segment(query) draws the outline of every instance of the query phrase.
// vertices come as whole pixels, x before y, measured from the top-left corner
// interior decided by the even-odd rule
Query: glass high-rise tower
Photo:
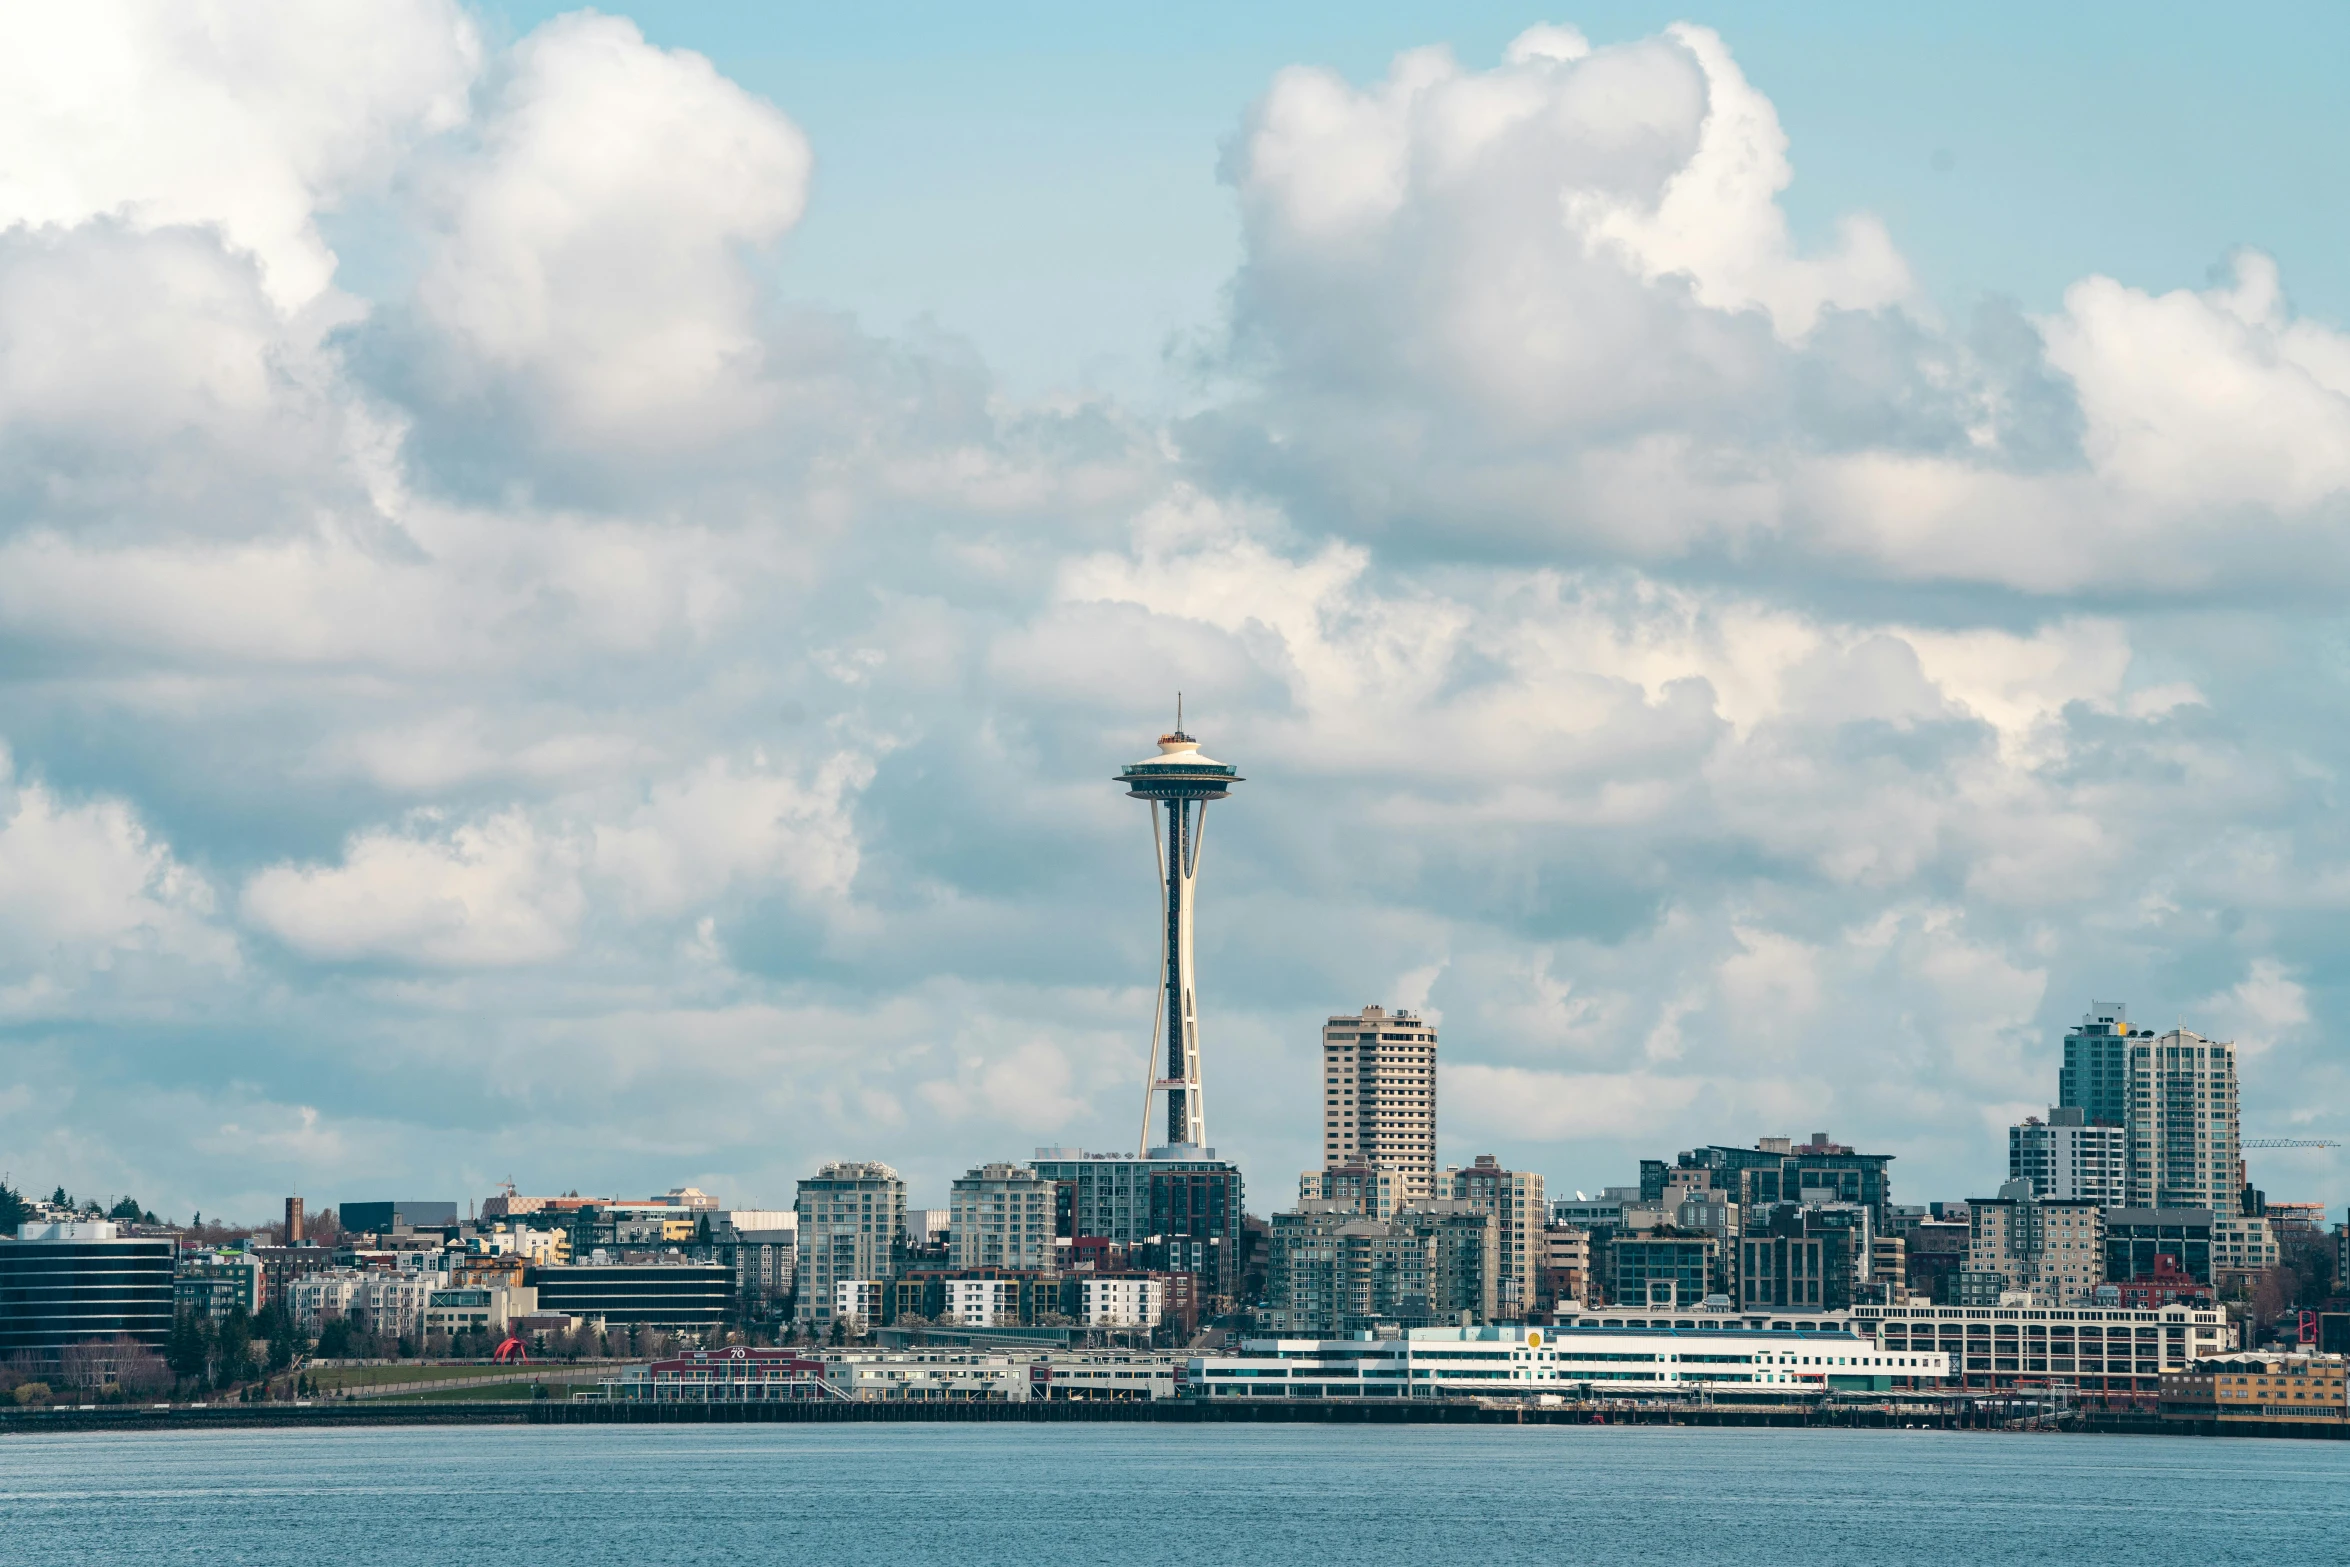
[[[2150,1031],[2131,1029],[2125,1003],[2093,1001],[2081,1024],[2064,1036],[2058,1105],[2083,1111],[2086,1122],[2123,1126],[2128,1120],[2128,1049],[2132,1037],[2152,1038]]]

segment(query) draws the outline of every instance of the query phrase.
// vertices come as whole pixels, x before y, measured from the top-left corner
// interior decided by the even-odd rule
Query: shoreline
[[[1368,1404],[1354,1401],[1298,1400],[1278,1403],[1128,1402],[937,1403],[837,1402],[650,1404],[590,1402],[456,1401],[389,1405],[372,1401],[312,1405],[112,1406],[0,1412],[0,1438],[39,1434],[465,1425],[529,1426],[900,1423],[1013,1423],[1428,1425],[1623,1425],[1779,1429],[1979,1431],[1998,1434],[2191,1436],[2325,1441],[2350,1439],[2350,1422],[2319,1426],[2292,1422],[2188,1421],[2142,1416],[2081,1416],[2020,1426],[1958,1410],[1928,1412],[1874,1408],[1552,1408],[1452,1403]]]

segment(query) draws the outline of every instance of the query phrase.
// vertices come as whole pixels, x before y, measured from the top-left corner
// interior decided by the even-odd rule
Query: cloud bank
[[[1015,401],[955,342],[881,339],[774,286],[823,156],[789,115],[615,16],[563,16],[498,49],[459,8],[419,2],[347,27],[301,8],[115,6],[27,24],[0,66],[0,140],[38,152],[0,174],[0,1037],[20,1092],[0,1099],[13,1174],[183,1209],[260,1212],[278,1194],[698,1184],[766,1204],[823,1157],[888,1157],[933,1201],[961,1167],[1051,1141],[1123,1147],[1135,1124],[1154,947],[1143,818],[1110,784],[1186,690],[1195,728],[1252,780],[1215,814],[1203,931],[1210,1131],[1269,1205],[1316,1152],[1317,1019],[1371,1000],[1420,1003],[1443,1020],[1446,1157],[1493,1150],[1568,1187],[1625,1179],[1640,1155],[1819,1128],[1894,1153],[1903,1197],[1979,1194],[2003,1176],[2003,1122],[2053,1093],[2056,1034],[2094,992],[2246,1043],[2248,1130],[2329,1125],[2341,1069],[2324,1044],[2350,872],[2339,816],[2350,337],[2295,313],[2273,262],[2247,249],[2194,290],[2085,277],[2044,317],[1988,300],[1949,320],[1868,213],[1806,244],[1780,206],[1800,156],[1725,38],[1691,25],[1621,45],[1536,26],[1483,68],[1424,48],[1367,83],[1301,64],[1268,82],[1223,154],[1246,245],[1185,417],[1157,422],[1099,397]],[[2322,1154],[2254,1172],[2275,1194],[2340,1201],[2350,1187]],[[379,255],[348,288],[330,219],[364,207]]]

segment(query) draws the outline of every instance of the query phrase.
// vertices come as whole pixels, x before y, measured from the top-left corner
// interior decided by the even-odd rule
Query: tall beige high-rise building
[[[2182,1029],[2155,1037],[2133,1036],[2127,1041],[2126,1118],[2128,1141],[2127,1205],[2139,1208],[2205,1208],[2219,1219],[2234,1219],[2240,1214],[2240,1148],[2237,1074],[2234,1043],[2213,1041]]]
[[[1407,1201],[1449,1195],[1436,1189],[1437,1029],[1404,1009],[1392,1013],[1372,1004],[1355,1015],[1329,1017],[1323,1033],[1325,1086],[1324,1145],[1325,1167],[1364,1165],[1392,1171],[1400,1178],[1397,1198]]]

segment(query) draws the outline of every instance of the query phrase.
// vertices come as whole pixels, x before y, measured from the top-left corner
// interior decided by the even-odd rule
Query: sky
[[[1441,1023],[1440,1156],[1494,1154],[1568,1192],[1632,1180],[1640,1157],[1814,1131],[1892,1155],[1897,1201],[1986,1195],[2005,1177],[2005,1127],[2053,1099],[2062,1032],[2096,1000],[2238,1042],[2248,1137],[2345,1137],[2343,1060],[2327,1025],[2349,982],[2350,853],[2337,782],[2350,761],[2350,315],[2338,8],[2247,7],[2221,32],[2183,8],[1585,7],[667,6],[620,13],[392,0],[361,13],[256,3],[0,9],[0,1174],[15,1184],[261,1220],[292,1190],[314,1202],[700,1186],[739,1206],[777,1206],[825,1159],[884,1158],[932,1205],[965,1167],[1050,1145],[1133,1146],[1157,955],[1148,814],[1109,781],[1173,716],[1249,780],[1211,815],[1200,918],[1208,1133],[1269,1213],[1319,1155],[1318,1023],[1374,1001]],[[2325,1149],[2256,1152],[2251,1175],[2273,1198],[2350,1202],[2350,1164]]]

